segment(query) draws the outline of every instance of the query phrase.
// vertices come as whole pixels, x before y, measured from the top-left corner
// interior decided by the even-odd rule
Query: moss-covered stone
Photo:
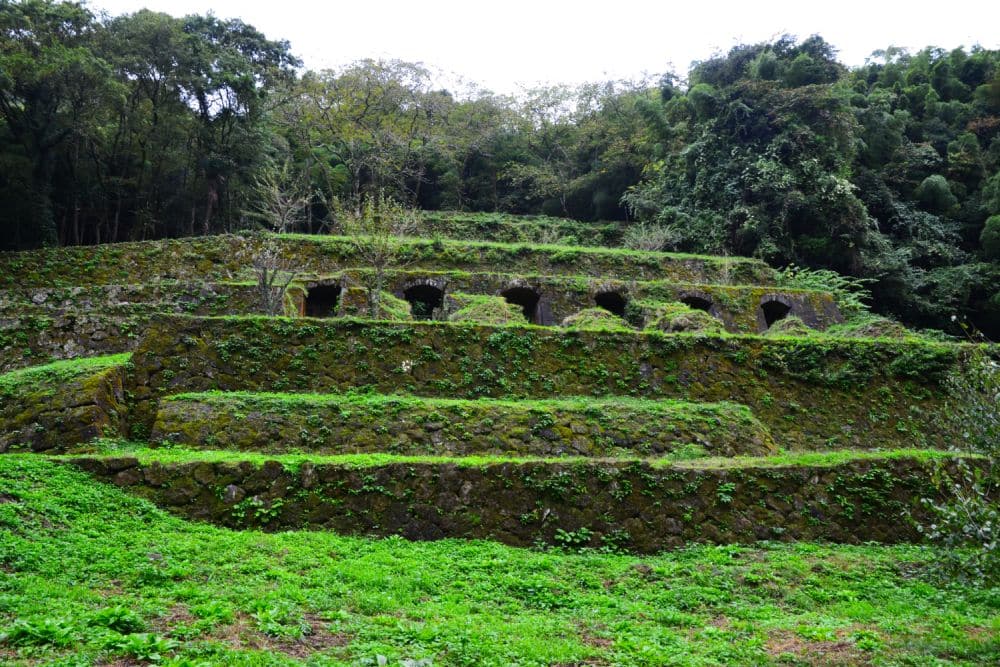
[[[93,438],[117,435],[123,430],[127,408],[125,404],[124,377],[128,355],[55,362],[48,365],[24,369],[0,375],[0,452],[24,449],[39,451],[60,451]]]
[[[809,327],[798,316],[789,316],[777,321],[771,325],[763,335],[770,337],[781,336],[808,337],[816,332]]]
[[[453,400],[398,396],[358,395],[246,394],[186,394],[161,401],[152,433],[151,440],[199,448],[268,452],[377,453],[456,455],[502,454],[544,456],[697,455],[726,456],[773,453],[777,448],[767,429],[745,407],[732,404],[694,404],[671,401],[570,399],[533,401]]]
[[[450,311],[448,320],[454,322],[467,322],[493,325],[526,324],[526,318],[519,307],[510,303],[501,296],[475,295],[455,293],[448,296],[446,303],[446,309]]]
[[[722,322],[708,312],[692,308],[681,302],[643,302],[639,304],[646,330],[668,333],[694,332],[717,334],[725,331]]]
[[[167,280],[216,282],[249,275],[247,257],[252,257],[264,236],[238,236],[222,235],[202,238],[111,244],[89,247],[65,247],[17,253],[0,253],[0,288],[145,283]],[[476,270],[489,271],[499,266],[513,272],[537,273],[542,266],[545,274],[612,275],[622,279],[667,279],[680,282],[751,284],[774,284],[776,273],[760,260],[632,251],[608,248],[522,245],[483,242],[400,239],[399,264],[412,268]],[[273,241],[297,262],[300,272],[314,274],[331,274],[349,267],[365,267],[352,240],[346,237],[283,234]]]

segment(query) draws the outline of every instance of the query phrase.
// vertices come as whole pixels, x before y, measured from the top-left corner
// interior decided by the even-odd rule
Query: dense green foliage
[[[400,61],[359,61],[334,70],[298,73],[289,43],[272,41],[241,21],[194,15],[179,19],[147,11],[99,19],[75,2],[3,0],[0,11],[0,247],[72,244],[209,233],[256,226],[262,217],[278,215],[286,227],[309,233],[341,228],[338,212],[377,192],[416,207],[435,210],[500,211],[639,222],[582,231],[602,242],[761,257],[777,265],[793,264],[871,279],[878,310],[920,326],[949,327],[957,315],[992,335],[1000,331],[1000,269],[997,264],[1000,204],[1000,54],[992,50],[887,49],[852,71],[837,63],[832,47],[819,37],[742,46],[693,66],[685,79],[668,73],[659,84],[627,82],[535,89],[511,98],[476,89],[460,93],[435,88],[428,69]],[[583,240],[570,229],[555,224],[516,232],[546,241]],[[445,219],[434,232],[449,236]]]
[[[289,665],[391,664],[486,665],[614,664],[623,665],[803,664],[826,660],[859,665],[876,658],[884,664],[989,664],[998,661],[996,589],[936,589],[915,576],[935,558],[934,551],[917,547],[782,545],[696,547],[647,558],[591,551],[572,553],[578,535],[564,534],[565,549],[533,551],[476,541],[407,542],[397,538],[378,540],[343,537],[329,533],[232,531],[173,518],[149,504],[62,466],[36,458],[0,457],[0,567],[5,571],[0,596],[0,655],[7,664],[70,664],[136,661],[170,664]]]
[[[1000,55],[995,51],[926,49],[914,55],[895,50],[875,53],[866,66],[850,72],[837,64],[831,47],[816,36],[799,43],[785,37],[774,43],[735,47],[727,54],[698,64],[691,70],[686,93],[666,81],[659,103],[643,107],[657,133],[656,153],[646,167],[644,180],[625,197],[637,214],[660,223],[684,249],[758,256],[776,264],[821,268],[870,279],[877,308],[915,324],[945,326],[952,315],[967,316],[990,333],[1000,330],[1000,268],[996,265],[996,226],[985,222],[1000,209]]]

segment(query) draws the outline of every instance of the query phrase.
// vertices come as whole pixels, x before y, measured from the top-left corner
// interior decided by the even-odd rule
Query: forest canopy
[[[0,249],[11,249],[221,233],[258,226],[261,190],[298,192],[309,201],[295,229],[315,233],[329,229],[331,201],[354,203],[377,192],[418,208],[542,213],[584,220],[615,220],[657,228],[667,249],[757,256],[773,264],[832,270],[871,281],[876,308],[917,326],[953,327],[952,318],[966,318],[991,335],[1000,334],[1000,51],[980,49],[879,50],[860,68],[847,68],[820,36],[740,46],[655,81],[616,81],[528,90],[517,96],[443,90],[423,64],[389,60],[361,60],[333,70],[306,71],[288,42],[272,40],[241,20],[195,15],[178,18],[145,10],[119,16],[96,16],[82,4],[48,0],[0,1]]]

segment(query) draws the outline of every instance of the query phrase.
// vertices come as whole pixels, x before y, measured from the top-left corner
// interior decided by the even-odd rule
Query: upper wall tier
[[[767,303],[776,302],[788,307],[787,315],[799,317],[809,327],[822,330],[843,320],[836,302],[829,292],[770,286],[684,283],[672,281],[644,281],[597,277],[562,275],[529,275],[501,272],[432,271],[415,269],[387,271],[386,289],[407,300],[432,298],[439,307],[447,294],[458,292],[473,294],[502,295],[510,290],[527,290],[537,296],[536,324],[557,325],[566,318],[584,309],[602,306],[623,317],[629,304],[644,301],[679,301],[708,312],[720,320],[728,331],[735,333],[761,332],[768,328],[765,307]],[[369,271],[351,270],[345,272],[347,284],[366,284]],[[342,284],[341,275],[305,282],[308,288]]]
[[[768,285],[774,283],[774,271],[761,261],[742,258],[708,257],[602,248],[573,248],[557,246],[534,246],[462,241],[399,240],[400,250],[394,267],[488,271],[501,267],[506,271],[536,274],[568,274],[597,276],[630,280],[670,280],[680,282]],[[265,236],[242,237],[226,236],[47,249],[18,253],[0,253],[0,289],[46,286],[143,283],[161,280],[216,281],[248,276],[250,264]],[[346,268],[365,267],[350,239],[344,237],[289,235],[274,237],[286,255],[294,259],[294,269],[305,274],[331,274]]]

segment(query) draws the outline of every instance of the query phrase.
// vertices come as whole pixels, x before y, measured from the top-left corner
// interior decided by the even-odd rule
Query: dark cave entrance
[[[539,311],[540,294],[530,288],[522,287],[512,287],[500,293],[509,303],[520,306],[525,317],[530,323],[540,324]]]
[[[342,289],[340,285],[319,285],[309,289],[305,299],[304,312],[307,317],[331,317],[336,315]]]
[[[695,310],[701,310],[706,312],[710,312],[713,305],[711,301],[702,297],[690,295],[692,296],[683,296],[680,301]]]
[[[405,300],[411,304],[411,310],[413,318],[419,320],[429,320],[434,319],[434,311],[443,305],[444,292],[440,289],[432,285],[421,284],[413,286],[405,290],[403,294]]]
[[[595,295],[594,300],[596,305],[620,317],[624,318],[628,301],[621,292],[613,291],[608,292],[602,292]]]
[[[787,317],[791,309],[791,307],[777,300],[771,300],[760,305],[764,316],[766,327],[770,328],[774,323]]]

